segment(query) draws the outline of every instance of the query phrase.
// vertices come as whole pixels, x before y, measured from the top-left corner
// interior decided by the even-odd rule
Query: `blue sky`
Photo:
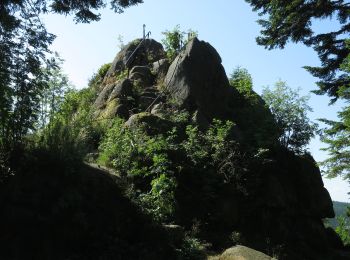
[[[198,31],[200,39],[208,42],[215,47],[221,56],[227,74],[230,74],[235,67],[240,66],[248,69],[254,79],[254,90],[261,94],[262,86],[271,86],[280,79],[287,82],[289,86],[296,88],[301,87],[303,96],[317,88],[315,79],[306,71],[302,67],[306,65],[319,65],[318,57],[313,50],[300,44],[289,44],[282,50],[275,50],[269,51],[256,44],[255,37],[259,35],[260,28],[256,21],[258,17],[244,0],[222,0],[218,1],[198,0],[179,0],[175,1],[167,0],[145,0],[145,3],[125,10],[124,14],[115,14],[107,8],[101,11],[101,21],[89,24],[75,24],[71,16],[47,15],[42,19],[50,32],[58,36],[51,49],[58,52],[65,61],[63,68],[73,84],[78,88],[85,87],[89,78],[102,64],[111,62],[118,51],[118,36],[122,35],[125,44],[136,38],[142,37],[142,25],[146,23],[147,29],[152,32],[151,37],[159,41],[164,37],[161,32],[174,28],[178,23],[183,30],[191,29]],[[309,115],[311,119],[323,118],[336,119],[336,114],[342,105],[327,106],[330,98],[323,96],[318,96],[311,94],[310,105],[315,111]],[[347,193],[350,189],[348,183],[339,178],[330,180],[324,179],[325,185],[331,194],[333,200],[344,201],[350,201]],[[310,143],[310,150],[317,161],[323,160],[327,155],[319,149],[324,145],[316,138]],[[315,24],[316,31],[331,30],[336,24],[328,21]]]

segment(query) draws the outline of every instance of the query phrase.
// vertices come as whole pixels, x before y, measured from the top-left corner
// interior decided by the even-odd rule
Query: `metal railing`
[[[135,49],[130,55],[125,63],[125,66],[127,69],[133,60],[133,58],[135,58],[138,51],[144,43],[145,41],[147,41],[145,40],[150,38],[151,32],[149,31],[144,37]]]

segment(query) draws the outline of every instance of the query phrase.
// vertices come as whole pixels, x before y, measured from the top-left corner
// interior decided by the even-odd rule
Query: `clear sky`
[[[312,49],[299,44],[289,44],[282,50],[275,50],[269,51],[256,44],[255,37],[259,35],[259,26],[256,22],[258,17],[244,0],[221,0],[217,1],[199,0],[157,0],[145,0],[144,4],[126,9],[123,14],[115,14],[107,8],[101,11],[101,21],[89,24],[75,24],[72,16],[44,15],[43,20],[50,32],[58,36],[51,49],[58,52],[65,61],[63,68],[73,84],[78,88],[86,87],[88,80],[101,65],[112,61],[119,49],[118,35],[122,36],[125,44],[134,39],[142,37],[142,25],[146,24],[147,31],[151,31],[151,37],[159,41],[163,38],[162,31],[170,30],[179,24],[183,30],[191,29],[198,31],[200,39],[208,42],[215,47],[221,56],[227,74],[230,74],[235,67],[240,66],[248,69],[253,78],[255,91],[261,94],[262,86],[271,86],[280,79],[287,82],[289,86],[296,88],[301,87],[303,96],[317,88],[315,79],[306,71],[302,67],[306,65],[319,65],[318,57]],[[311,119],[323,118],[336,119],[337,112],[342,104],[327,106],[329,101],[328,97],[311,94],[310,105],[315,111],[309,115]],[[350,202],[348,194],[350,190],[348,183],[338,178],[333,180],[324,179],[325,185],[329,191],[333,200]],[[319,150],[324,145],[316,138],[310,143],[310,150],[317,161],[323,160],[328,155]],[[315,24],[315,30],[319,31],[332,29],[336,24],[330,22]]]

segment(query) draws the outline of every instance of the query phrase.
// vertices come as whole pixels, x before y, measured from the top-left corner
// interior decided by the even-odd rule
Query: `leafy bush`
[[[184,46],[193,38],[198,36],[198,33],[190,29],[187,31],[188,37],[189,38],[185,39],[186,32],[185,31],[181,31],[180,26],[181,25],[177,25],[173,30],[169,31],[167,30],[161,33],[165,36],[165,38],[161,40],[164,46],[169,60],[174,60],[174,59],[180,51],[182,48]]]
[[[275,84],[275,88],[272,90],[266,87],[263,91],[262,97],[271,111],[275,118],[275,120],[280,131],[279,138],[281,145],[297,153],[304,152],[305,146],[310,142],[311,138],[315,135],[318,125],[312,122],[308,117],[307,113],[312,111],[311,107],[307,104],[309,97],[307,96],[300,96],[298,92],[300,90],[293,90],[284,82],[280,81]]]
[[[349,218],[342,216],[341,216],[337,217],[338,226],[335,229],[336,232],[340,237],[344,244],[345,245],[350,245],[350,223]]]
[[[180,254],[180,259],[185,260],[202,260],[207,259],[206,256],[205,245],[198,239],[194,237],[187,235],[186,235],[183,241],[182,247],[180,249],[179,256]]]
[[[238,67],[231,73],[229,80],[230,84],[233,88],[234,94],[230,104],[234,113],[234,119],[240,127],[240,128],[245,130],[243,133],[245,141],[244,145],[251,150],[256,150],[260,148],[269,148],[277,143],[277,141],[279,134],[274,118],[264,101],[253,89],[253,83],[252,78],[246,69]]]
[[[223,122],[214,119],[213,124],[205,133],[201,132],[198,128],[198,126],[188,125],[186,129],[187,138],[182,145],[188,156],[196,166],[198,164],[203,165],[210,164],[214,164],[220,161],[226,155],[227,149],[232,143],[228,142],[232,128],[234,124],[230,121]]]
[[[237,67],[231,74],[229,80],[230,85],[236,88],[238,91],[246,96],[251,97],[253,93],[253,82],[252,78],[247,69],[239,67]]]
[[[206,171],[212,172],[214,168],[218,173],[216,178],[222,182],[235,182],[242,169],[242,155],[237,152],[238,148],[231,138],[233,123],[229,121],[225,122],[214,120],[212,126],[205,132],[201,132],[197,126],[187,125],[183,139],[178,134],[179,130],[175,128],[171,131],[163,135],[149,136],[143,132],[142,128],[125,128],[123,119],[116,119],[102,140],[100,147],[99,163],[116,169],[120,176],[131,178],[135,186],[133,192],[134,200],[147,212],[160,222],[173,220],[177,205],[175,192],[178,184],[178,178],[184,168],[192,169],[199,168],[203,170],[203,179]]]
[[[50,121],[46,127],[33,135],[33,143],[36,148],[50,150],[59,156],[62,160],[65,159],[73,161],[81,161],[87,152],[94,149],[99,141],[100,135],[102,134],[99,125],[94,124],[91,112],[91,104],[95,97],[95,91],[92,87],[78,91],[72,90],[67,93],[57,112],[50,117]]]
[[[102,164],[116,169],[121,176],[132,176],[144,178],[148,177],[152,180],[149,184],[151,188],[148,190],[143,190],[143,193],[137,199],[143,206],[145,210],[154,216],[159,221],[164,220],[171,216],[174,210],[174,192],[176,185],[171,167],[171,163],[166,152],[171,148],[167,138],[160,136],[150,137],[146,135],[139,129],[131,130],[123,126],[124,122],[122,119],[116,119],[111,127],[108,131],[99,148],[101,152],[98,161]]]
[[[98,87],[98,85],[102,83],[103,80],[111,65],[111,63],[105,63],[107,64],[103,64],[98,70],[97,73],[94,74],[89,81],[88,85],[91,87]]]

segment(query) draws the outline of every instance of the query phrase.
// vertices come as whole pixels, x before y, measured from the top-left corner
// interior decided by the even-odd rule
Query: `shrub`
[[[348,218],[343,216],[338,216],[337,219],[338,225],[335,230],[345,245],[350,245],[350,223]]]
[[[133,179],[134,188],[132,193],[135,201],[140,204],[142,208],[160,222],[173,220],[176,207],[175,194],[178,183],[178,177],[183,168],[194,169],[200,167],[204,171],[202,175],[205,177],[205,171],[217,170],[216,178],[222,182],[233,182],[238,178],[242,162],[237,162],[243,158],[237,151],[238,147],[231,139],[232,129],[234,124],[230,121],[222,122],[214,119],[212,126],[206,132],[202,132],[195,126],[189,124],[186,128],[186,134],[182,139],[178,135],[178,129],[175,128],[171,131],[163,135],[149,136],[143,132],[142,127],[132,129],[125,127],[123,119],[116,119],[104,137],[99,148],[100,152],[98,161],[102,164],[115,169],[121,176]]]
[[[185,39],[186,32],[185,31],[181,31],[180,26],[181,25],[177,25],[173,30],[169,31],[167,30],[161,33],[165,36],[165,38],[161,40],[164,46],[169,60],[172,61],[178,54],[182,48],[182,47],[186,45],[188,41],[198,36],[198,33],[190,29],[187,31],[188,37],[189,38]]]

